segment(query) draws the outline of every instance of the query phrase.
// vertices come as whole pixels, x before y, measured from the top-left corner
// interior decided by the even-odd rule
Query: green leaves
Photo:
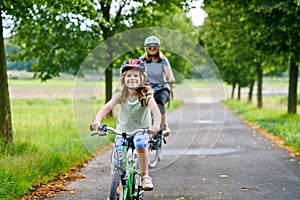
[[[299,46],[300,36],[299,23],[295,22],[300,20],[299,6],[293,0],[285,1],[281,0],[265,1],[252,1],[246,4],[242,1],[235,0],[231,5],[222,0],[216,1],[204,1],[204,8],[207,13],[209,19],[203,28],[203,35],[202,40],[206,42],[206,47],[217,63],[223,73],[224,79],[230,83],[232,79],[228,77],[230,73],[227,73],[223,70],[228,70],[234,72],[235,77],[237,72],[244,81],[244,77],[239,72],[246,68],[251,72],[250,68],[255,66],[257,62],[264,62],[264,70],[269,72],[273,70],[273,72],[285,71],[287,66],[287,55],[291,53],[291,48],[295,50],[294,46]],[[282,62],[282,56],[285,56],[286,61]]]
[[[132,0],[120,1],[85,0],[81,1],[69,0],[64,1],[50,0],[51,1],[42,0],[37,2],[30,0],[22,0],[18,9],[9,9],[10,15],[16,16],[16,22],[13,31],[14,35],[12,39],[13,43],[18,45],[21,50],[15,57],[15,59],[26,61],[34,61],[32,69],[36,76],[44,80],[50,79],[54,76],[59,76],[59,72],[71,71],[76,73],[87,54],[101,41],[105,40],[119,32],[138,27],[155,26],[163,19],[168,16],[174,16],[176,13],[185,14],[181,11],[190,9],[186,1],[179,1],[172,0],[167,2],[159,0],[155,1],[146,1],[142,0],[138,1]],[[187,29],[188,23],[183,18],[181,23],[182,29]],[[5,4],[6,8],[15,8],[18,4],[11,3]],[[140,54],[135,56],[140,57]]]

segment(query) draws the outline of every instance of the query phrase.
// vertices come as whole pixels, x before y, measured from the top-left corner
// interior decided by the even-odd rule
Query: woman
[[[146,77],[146,69],[143,63],[139,60],[133,60],[129,59],[123,63],[120,70],[120,76],[121,88],[113,97],[113,98],[102,107],[97,114],[94,122],[92,125],[93,130],[97,130],[105,116],[118,104],[120,105],[116,130],[127,132],[142,128],[149,128],[150,134],[156,134],[160,125],[161,118],[159,109],[153,97],[153,92],[151,88],[145,85]],[[148,151],[147,147],[148,141],[148,134],[142,133],[138,133],[132,138],[127,139],[132,140],[137,150],[138,162],[141,172],[143,189],[148,191],[153,189],[153,184],[148,172]],[[121,136],[116,136],[113,152],[121,148],[122,142],[123,140]],[[113,166],[118,166],[118,162],[112,155],[112,162]],[[153,125],[151,125],[151,112],[153,113],[154,119]]]
[[[155,36],[150,36],[145,39],[144,45],[147,52],[139,60],[143,61],[147,69],[148,82],[154,91],[154,96],[155,100],[159,107],[162,116],[161,125],[162,130],[165,137],[169,136],[170,132],[170,128],[168,127],[167,120],[167,115],[165,105],[170,99],[170,88],[169,84],[175,83],[175,79],[168,60],[160,51],[160,46],[161,44],[159,39]]]

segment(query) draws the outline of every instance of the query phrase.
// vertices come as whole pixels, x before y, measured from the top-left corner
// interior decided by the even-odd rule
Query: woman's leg
[[[167,115],[165,107],[165,105],[170,99],[170,93],[166,90],[162,90],[155,93],[154,98],[157,103],[161,113],[161,126],[163,133],[165,137],[169,136],[170,132],[171,132],[168,126],[167,121]]]

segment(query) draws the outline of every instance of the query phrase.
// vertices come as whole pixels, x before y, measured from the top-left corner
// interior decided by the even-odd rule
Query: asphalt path
[[[191,200],[201,199],[208,200],[214,199],[231,200],[243,199],[250,200],[259,200],[263,199],[276,200],[295,200],[300,199],[300,162],[299,158],[291,156],[290,152],[280,147],[273,141],[266,137],[224,106],[218,103],[205,103],[190,102],[169,113],[168,118],[169,125],[173,132],[167,139],[167,143],[163,147],[163,158],[156,168],[149,171],[154,183],[154,190],[145,193],[145,199],[160,200],[186,199]],[[107,199],[109,190],[109,169],[110,151],[97,156],[88,163],[81,173],[87,178],[71,183],[68,187],[76,188],[76,194],[70,194],[66,192],[61,193],[52,200],[91,199]]]

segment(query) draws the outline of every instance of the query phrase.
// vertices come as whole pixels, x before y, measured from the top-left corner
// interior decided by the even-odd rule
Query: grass
[[[285,145],[289,145],[298,151],[300,151],[300,115],[296,114],[287,114],[286,110],[282,109],[278,109],[274,107],[269,107],[258,109],[255,105],[247,103],[243,101],[240,101],[229,99],[224,102],[224,103],[237,113],[247,120],[259,126],[265,130],[279,137],[284,141]],[[274,97],[271,105],[274,105],[276,100],[277,100],[278,105],[282,104],[282,98]]]
[[[29,80],[23,79],[10,79],[9,81],[9,85],[21,88],[42,88],[46,87],[49,88],[53,87],[66,88],[73,88],[76,81],[73,79],[74,80],[68,79],[70,80],[56,79],[48,80],[45,82],[41,82],[40,80],[36,79],[27,79]],[[85,82],[81,81],[81,86],[88,87],[92,87],[95,85],[95,81],[91,81],[87,80]],[[102,86],[104,85],[104,82],[101,82]],[[84,85],[82,84],[83,82],[84,84]]]
[[[15,141],[15,147],[8,152],[0,152],[0,199],[16,199],[28,192],[36,182],[46,182],[54,178],[60,173],[68,172],[69,167],[82,163],[86,160],[91,158],[91,152],[86,149],[82,139],[78,133],[73,118],[72,99],[14,99],[12,102],[12,118]],[[92,146],[94,150],[107,144],[109,140],[91,140],[88,145]],[[89,136],[88,125],[92,118],[88,121],[84,121],[78,126],[84,126],[86,131],[83,133]]]
[[[94,152],[110,143],[114,138],[103,138],[91,137],[88,128],[90,123],[93,121],[95,114],[104,103],[103,99],[97,100],[94,98],[90,99],[14,99],[12,101],[12,119],[13,125],[15,146],[8,151],[0,151],[0,199],[16,199],[30,192],[30,191],[36,183],[45,182],[52,180],[59,174],[68,172],[75,164],[80,164],[91,158]],[[104,122],[111,126],[115,126],[115,119],[107,117]],[[180,105],[182,102],[173,100],[171,104],[170,110]]]

